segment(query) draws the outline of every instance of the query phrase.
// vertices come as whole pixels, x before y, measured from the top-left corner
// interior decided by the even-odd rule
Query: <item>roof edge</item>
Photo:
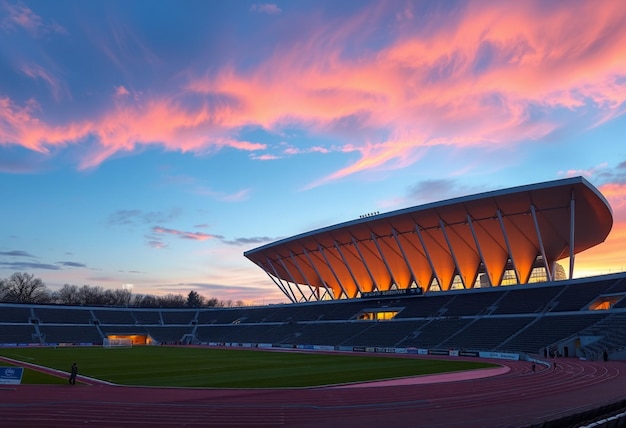
[[[382,219],[395,216],[414,211],[419,211],[436,208],[488,198],[506,195],[578,184],[582,184],[595,194],[606,206],[613,217],[613,212],[611,206],[599,190],[585,178],[580,176],[566,178],[499,189],[427,203],[399,209],[363,218],[355,219],[312,230],[274,241],[246,251],[242,254],[247,257],[252,254],[277,245],[283,243],[292,242],[296,240],[317,234],[356,224],[365,223],[374,219]]]

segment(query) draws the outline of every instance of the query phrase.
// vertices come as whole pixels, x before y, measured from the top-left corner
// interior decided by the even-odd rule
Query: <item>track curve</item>
[[[508,369],[495,376],[485,378],[440,382],[435,375],[429,383],[400,382],[369,388],[358,385],[301,389],[200,389],[132,387],[95,384],[78,386],[60,385],[25,385],[0,387],[0,403],[3,427],[43,426],[51,427],[102,426],[130,427],[209,426],[289,427],[348,426],[366,427],[379,425],[426,427],[514,427],[534,424],[617,401],[626,397],[626,362],[599,362],[559,359],[557,368],[538,366],[536,372],[530,371],[530,362],[493,360]]]

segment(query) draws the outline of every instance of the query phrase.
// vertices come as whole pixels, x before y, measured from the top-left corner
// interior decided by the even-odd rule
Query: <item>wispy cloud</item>
[[[203,186],[197,186],[192,192],[199,195],[208,196],[222,201],[231,202],[237,202],[242,201],[248,199],[252,189],[248,188],[246,189],[242,189],[235,193],[227,193],[215,191],[210,188]]]
[[[107,217],[107,224],[115,226],[126,225],[137,225],[139,226],[148,224],[168,222],[174,220],[179,217],[181,213],[181,209],[172,209],[168,211],[146,211],[138,209],[124,209],[113,212]]]
[[[65,267],[74,268],[80,268],[87,267],[85,264],[71,261],[59,261],[52,264],[38,261],[38,257],[29,252],[21,250],[12,250],[8,251],[0,251],[0,256],[15,258],[24,258],[33,259],[30,261],[0,261],[0,266],[7,268],[19,270],[35,269],[36,270],[40,269],[49,270],[60,270]]]
[[[25,251],[19,250],[13,250],[11,251],[0,251],[0,255],[4,256],[23,257],[28,257],[32,258],[35,257],[31,254]]]
[[[63,96],[70,97],[69,91],[65,84],[59,79],[50,71],[45,69],[41,66],[36,64],[22,64],[19,69],[27,76],[35,80],[42,80],[49,86],[55,100],[59,101]]]
[[[6,31],[14,31],[20,27],[35,37],[50,33],[66,34],[67,32],[64,27],[53,21],[46,21],[21,2],[13,4],[3,0],[0,4],[0,28]]]
[[[423,31],[400,27],[390,43],[376,52],[353,59],[340,46],[356,35],[363,39],[365,19],[359,15],[339,29],[334,23],[323,25],[318,33],[311,35],[305,49],[287,46],[248,73],[227,69],[211,77],[196,79],[188,88],[201,93],[221,94],[237,101],[232,119],[255,118],[258,124],[268,129],[274,129],[286,123],[299,123],[317,131],[330,131],[348,118],[362,129],[386,130],[390,137],[384,140],[355,142],[354,149],[360,153],[360,159],[314,184],[321,184],[369,169],[406,167],[420,158],[422,149],[436,144],[464,146],[495,145],[541,138],[586,114],[590,124],[599,116],[611,113],[626,101],[626,86],[623,81],[626,59],[618,53],[626,39],[626,31],[608,31],[626,24],[626,13],[613,1],[594,6],[578,2],[576,8],[544,8],[542,2],[526,2],[510,8],[494,2],[473,2],[455,11],[453,20],[446,11],[434,15]],[[269,99],[281,99],[280,103],[265,103]],[[272,159],[271,155],[263,154],[255,158]],[[419,14],[404,10],[404,17]],[[571,22],[579,22],[574,31]]]
[[[186,239],[202,241],[210,239],[220,239],[223,237],[219,235],[208,234],[201,232],[192,232],[166,228],[158,226],[155,226],[151,229],[153,233],[160,234],[167,234],[177,236],[183,239]]]
[[[11,269],[18,270],[28,270],[30,269],[37,270],[41,269],[46,270],[60,270],[61,268],[60,266],[52,264],[41,263],[35,262],[0,262],[0,266]]]
[[[108,103],[83,118],[52,120],[52,114],[34,103],[19,102],[5,95],[0,98],[0,144],[21,146],[31,150],[52,155],[51,148],[83,147],[79,168],[94,168],[118,152],[132,152],[153,144],[166,150],[207,154],[226,148],[249,152],[253,160],[272,160],[292,154],[341,152],[353,154],[349,164],[310,183],[308,189],[364,171],[406,168],[419,160],[434,146],[493,148],[543,138],[574,123],[590,127],[623,114],[626,109],[626,58],[622,51],[626,43],[626,10],[619,2],[577,2],[549,7],[539,0],[510,4],[494,1],[470,1],[450,10],[433,8],[425,19],[419,3],[399,6],[393,2],[360,11],[349,18],[308,17],[300,23],[300,33],[278,41],[271,55],[253,60],[235,57],[227,64],[211,64],[211,68],[185,67],[174,71],[176,86],[171,84],[134,97],[126,86],[118,84]],[[243,130],[252,128],[280,134],[287,129],[302,129],[313,135],[341,136],[347,143],[336,150],[295,146],[286,151],[241,137]],[[146,64],[157,63],[141,39],[120,29],[113,37],[120,51],[131,56],[135,49]],[[11,20],[25,28],[41,28],[43,24],[22,5]],[[250,12],[275,13],[282,10],[274,3],[255,3]],[[390,19],[395,23],[383,39],[371,28]],[[40,80],[48,76],[34,70],[30,73]],[[121,41],[128,39],[134,50]]]
[[[148,242],[148,246],[155,249],[162,249],[167,247],[167,245],[163,242],[159,240],[153,239],[149,239]]]
[[[273,3],[264,3],[262,4],[252,4],[249,10],[251,11],[249,12],[268,14],[272,15],[279,14],[283,11],[275,4]]]
[[[57,264],[66,267],[79,267],[77,268],[87,267],[85,264],[76,262],[66,261],[59,261],[61,262],[57,262]]]
[[[231,240],[223,239],[222,242],[226,244],[230,245],[241,246],[239,245],[263,244],[275,241],[281,238],[274,238],[263,236],[265,237],[242,237]]]
[[[438,201],[461,195],[467,193],[463,190],[461,190],[459,184],[453,179],[438,179],[436,180],[427,180],[417,183],[410,187],[408,194],[411,200],[421,203],[425,203]]]

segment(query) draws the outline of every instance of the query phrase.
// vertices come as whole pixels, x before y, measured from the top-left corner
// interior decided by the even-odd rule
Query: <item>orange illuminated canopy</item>
[[[547,281],[555,280],[557,260],[569,258],[569,277],[573,277],[574,255],[604,241],[610,232],[613,222],[611,208],[599,191],[581,176],[565,179],[511,188],[452,199],[375,215],[346,222],[286,238],[245,252],[245,256],[264,270],[292,302],[326,299],[353,298],[367,292],[419,288],[426,292],[434,290],[446,291],[452,288],[473,288],[477,283],[481,286],[500,286],[506,278],[516,284],[528,284],[533,269],[541,268]]]

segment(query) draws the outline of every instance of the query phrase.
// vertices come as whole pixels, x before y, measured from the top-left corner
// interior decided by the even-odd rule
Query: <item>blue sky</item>
[[[164,294],[197,291],[207,297],[258,304],[287,301],[266,274],[243,256],[244,251],[281,238],[352,219],[372,211],[384,212],[462,195],[582,174],[600,188],[614,209],[614,228],[605,244],[576,256],[578,275],[623,271],[626,240],[626,54],[626,10],[619,1],[525,2],[456,1],[426,2],[310,1],[263,3],[250,2],[162,1],[142,2],[0,1],[0,278],[18,271],[32,272],[54,290],[66,283],[117,288],[130,283],[136,293]]]

